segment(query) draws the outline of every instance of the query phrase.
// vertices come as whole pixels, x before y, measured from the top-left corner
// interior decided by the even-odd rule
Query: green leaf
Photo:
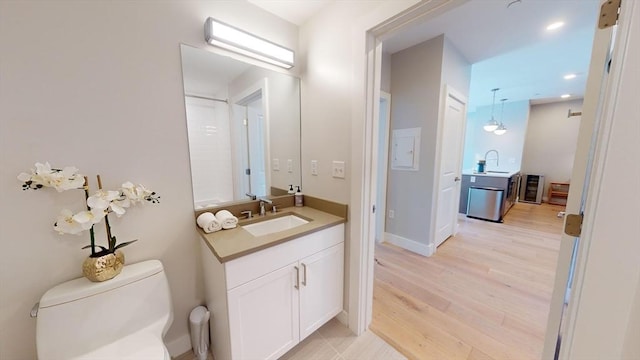
[[[114,250],[121,248],[137,241],[137,240],[138,239],[126,242],[121,243],[116,246],[115,246]]]
[[[97,245],[97,247],[101,248],[103,251],[107,251],[108,249],[102,246]],[[82,249],[92,248],[92,245],[87,245],[81,248]]]

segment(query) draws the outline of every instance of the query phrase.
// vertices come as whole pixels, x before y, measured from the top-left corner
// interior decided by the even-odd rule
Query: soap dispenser
[[[290,187],[287,193],[290,195],[296,194],[295,193],[295,192],[293,188],[293,185],[290,184]]]
[[[303,205],[303,195],[301,191],[300,186],[297,186],[297,190],[294,196],[294,203],[296,207],[302,207]]]

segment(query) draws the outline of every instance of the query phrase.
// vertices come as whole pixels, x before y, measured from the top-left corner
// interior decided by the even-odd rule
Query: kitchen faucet
[[[492,152],[495,152],[496,156],[495,160],[496,162],[496,167],[499,167],[499,154],[497,150],[493,149],[491,149],[485,153],[485,162],[486,164],[488,154]]]

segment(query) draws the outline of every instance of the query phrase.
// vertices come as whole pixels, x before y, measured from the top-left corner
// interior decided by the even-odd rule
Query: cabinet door
[[[300,261],[300,341],[312,333],[329,320],[342,311],[343,307],[344,248],[344,243],[341,243],[305,258]]]
[[[298,280],[297,263],[293,263],[228,291],[229,322],[232,359],[277,359],[299,342],[299,312],[298,291],[295,287]]]

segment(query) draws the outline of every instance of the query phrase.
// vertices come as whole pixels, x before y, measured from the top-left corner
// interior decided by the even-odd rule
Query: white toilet
[[[169,360],[170,356],[162,339],[173,320],[173,314],[168,284],[161,261],[150,260],[123,267],[122,273],[113,279],[95,284],[84,278],[75,279],[56,286],[46,292],[41,298],[37,314],[36,345],[39,360],[85,359],[98,360],[130,359],[143,360]]]

